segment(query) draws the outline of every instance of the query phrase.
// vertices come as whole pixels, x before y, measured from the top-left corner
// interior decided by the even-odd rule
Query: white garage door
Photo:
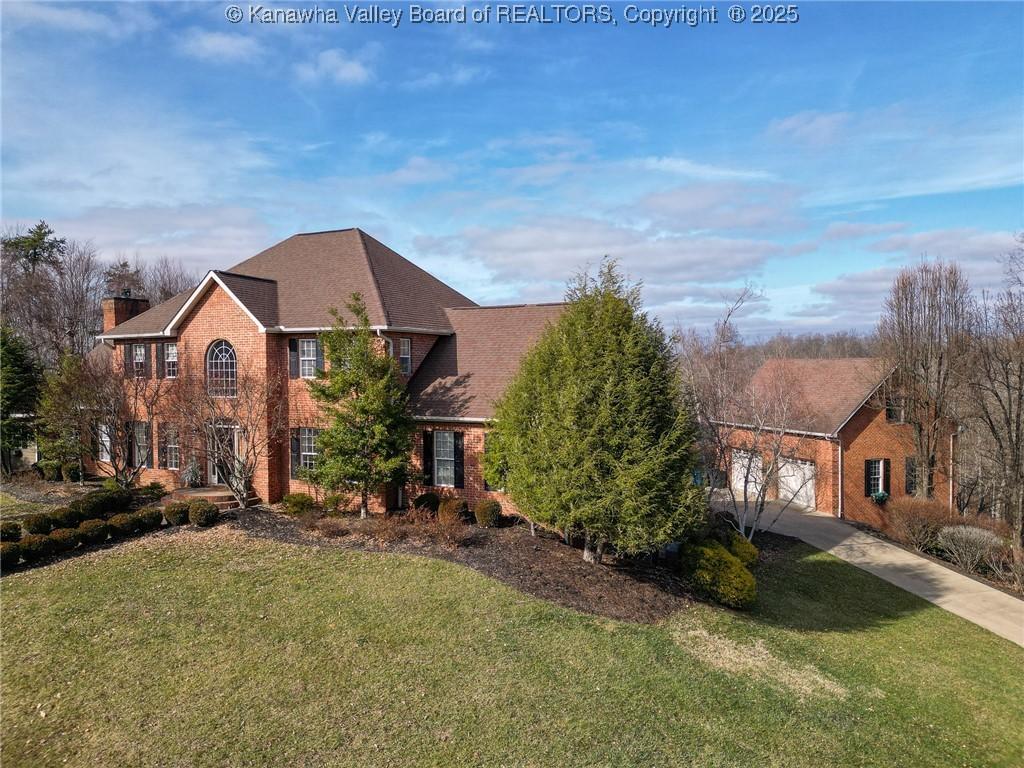
[[[737,497],[742,498],[744,493],[744,484],[746,484],[746,495],[748,499],[756,497],[763,482],[763,469],[761,457],[745,451],[733,450],[730,474],[730,480],[733,491]]]
[[[792,500],[793,503],[812,509],[816,507],[815,494],[815,466],[813,462],[809,462],[794,460],[782,460],[780,464],[778,478],[779,499],[784,502]]]

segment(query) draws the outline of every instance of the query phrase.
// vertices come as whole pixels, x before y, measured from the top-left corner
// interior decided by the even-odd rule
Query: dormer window
[[[235,397],[237,393],[237,361],[235,351],[230,343],[225,340],[217,340],[209,348],[207,354],[207,385],[209,395],[217,397]]]

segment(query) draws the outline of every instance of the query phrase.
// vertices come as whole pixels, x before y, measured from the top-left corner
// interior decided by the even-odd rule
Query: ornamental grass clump
[[[967,525],[956,525],[943,528],[939,533],[937,543],[942,554],[957,566],[969,572],[977,571],[981,565],[994,553],[1003,548],[1003,541],[992,532],[979,527]]]

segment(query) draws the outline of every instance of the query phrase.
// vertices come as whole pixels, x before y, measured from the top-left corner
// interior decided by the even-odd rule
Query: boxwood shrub
[[[134,514],[139,523],[140,529],[144,531],[150,531],[160,529],[163,520],[163,516],[162,512],[159,508],[151,507],[147,507]]]
[[[49,514],[51,524],[54,529],[63,528],[75,528],[82,519],[80,511],[67,507],[62,507],[52,510]]]
[[[16,542],[20,540],[22,536],[22,527],[20,523],[16,521],[3,521],[0,525],[0,542]]]
[[[57,481],[61,479],[60,475],[61,469],[60,463],[56,461],[45,460],[37,462],[37,467],[42,474],[44,480],[49,481]]]
[[[731,534],[728,548],[730,553],[734,555],[745,567],[749,568],[755,564],[758,560],[759,552],[756,546],[743,536],[734,530]]]
[[[725,606],[741,609],[750,607],[756,599],[756,580],[742,562],[717,541],[709,540],[698,544],[688,545],[682,552],[681,563],[683,574],[700,594]]]
[[[80,537],[83,543],[97,544],[105,542],[109,534],[109,527],[106,521],[99,519],[90,519],[82,522],[78,529]]]
[[[111,535],[118,537],[127,537],[136,533],[139,528],[139,522],[134,514],[126,513],[123,513],[112,516],[108,521]]]
[[[304,493],[288,493],[281,499],[287,513],[294,516],[301,516],[314,511],[315,505],[314,499],[308,494]]]
[[[44,535],[49,533],[52,528],[52,522],[48,514],[42,513],[37,513],[23,517],[22,523],[26,531],[30,534]]]
[[[81,519],[87,519],[108,518],[113,515],[130,511],[133,506],[134,496],[132,492],[124,489],[94,491],[72,502],[68,507],[78,513]]]
[[[203,499],[195,499],[189,502],[189,521],[193,524],[202,527],[212,526],[217,520],[219,516],[219,511],[214,503]]]
[[[474,510],[474,516],[478,525],[487,528],[496,526],[501,516],[501,507],[500,503],[492,499],[484,499],[476,503]]]
[[[33,563],[43,559],[54,553],[54,543],[48,536],[39,534],[28,534],[22,538],[20,544],[22,556],[27,563]]]
[[[163,508],[163,516],[171,526],[178,526],[186,524],[189,518],[189,506],[187,502],[181,501],[171,501]]]
[[[439,522],[444,523],[452,523],[466,520],[469,516],[468,504],[463,500],[456,497],[449,497],[442,500],[437,511],[437,517]]]
[[[62,552],[71,550],[77,547],[80,542],[80,534],[77,528],[57,528],[49,534],[55,552]]]
[[[78,482],[80,479],[80,472],[77,462],[69,462],[61,464],[61,472],[64,482]]]
[[[18,565],[21,557],[21,547],[20,543],[13,541],[0,542],[0,569],[6,570]]]

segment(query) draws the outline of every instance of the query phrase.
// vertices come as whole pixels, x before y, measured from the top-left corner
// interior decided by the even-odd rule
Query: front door
[[[237,430],[231,426],[218,425],[210,427],[210,434],[208,442],[208,476],[210,485],[228,485],[235,465],[237,452]]]

